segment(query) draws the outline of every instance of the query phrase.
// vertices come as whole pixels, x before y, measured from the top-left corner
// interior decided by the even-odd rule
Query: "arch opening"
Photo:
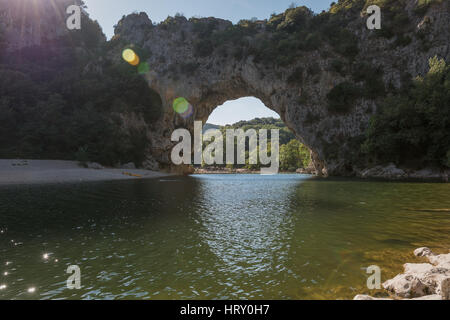
[[[277,112],[269,108],[259,99],[255,97],[250,96],[227,101],[220,105],[213,108],[204,124],[203,129],[204,134],[211,130],[220,130],[225,138],[227,134],[227,130],[242,130],[246,133],[253,129],[259,136],[260,130],[264,129],[268,130],[267,134],[268,142],[268,149],[270,154],[271,130],[278,130],[279,134],[279,168],[281,172],[295,172],[309,174],[316,173],[313,164],[311,157],[311,150],[298,139],[294,131],[289,128]],[[238,151],[237,142],[238,138],[234,139],[234,162],[230,162],[224,151],[224,159],[222,163],[209,164],[204,163],[196,168],[197,171],[207,172],[212,171],[221,171],[243,173],[259,170],[263,167],[259,157],[257,157],[257,163],[252,163],[250,151],[250,137],[245,137],[245,163],[239,162],[237,158]],[[203,144],[203,150],[216,139],[210,141]]]

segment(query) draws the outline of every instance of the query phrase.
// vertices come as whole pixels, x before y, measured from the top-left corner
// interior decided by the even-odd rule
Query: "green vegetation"
[[[405,8],[407,4],[407,0],[367,0],[364,9],[371,5],[378,5],[382,10],[383,18],[382,29],[376,31],[378,36],[390,39],[395,37],[395,40],[393,44],[394,47],[402,46],[406,46],[410,44],[412,40],[410,36],[406,34],[415,32],[415,28],[410,19]],[[434,4],[441,3],[443,0],[418,0],[414,12],[415,14],[420,16],[424,15],[429,8]],[[423,49],[426,51],[428,47],[424,46]]]
[[[306,146],[302,144],[297,140],[293,138],[288,144],[281,145],[280,150],[280,169],[284,171],[295,171],[299,168],[306,168],[310,165],[311,161],[310,150]]]
[[[194,30],[199,38],[194,44],[195,52],[198,57],[207,57],[215,50],[232,55],[241,60],[252,55],[257,63],[274,63],[285,66],[295,62],[301,52],[315,50],[322,46],[326,42],[335,48],[337,52],[351,60],[358,54],[358,49],[356,39],[353,33],[345,27],[349,20],[342,14],[322,13],[316,16],[308,7],[291,7],[281,14],[273,14],[269,20],[259,21],[255,19],[241,21],[235,25],[231,25],[224,30],[218,30],[216,24],[208,19],[190,19],[194,24]],[[249,35],[254,39],[248,39]]]
[[[293,139],[295,139],[295,135],[284,123],[281,119],[269,118],[258,118],[248,121],[241,121],[236,123],[232,125],[229,125],[222,127],[223,133],[227,129],[241,129],[245,131],[250,129],[254,129],[258,132],[262,129],[268,129],[266,130],[276,129],[280,130],[279,136],[280,140],[280,146],[287,143]],[[270,140],[270,133],[269,138]]]
[[[328,102],[328,112],[336,114],[345,114],[351,111],[356,100],[361,98],[372,99],[376,99],[384,95],[386,91],[382,76],[383,76],[383,71],[380,67],[375,67],[366,63],[355,63],[352,67],[352,77],[354,82],[349,81],[345,81],[337,85],[331,90],[327,96]],[[338,69],[336,70],[341,70],[341,66],[340,61],[331,63]]]
[[[429,60],[430,70],[426,76],[416,78],[410,87],[387,98],[379,109],[377,115],[373,117],[370,127],[367,132],[367,137],[362,149],[365,154],[371,157],[373,162],[393,162],[399,165],[404,165],[417,168],[427,166],[450,167],[450,137],[448,131],[450,127],[450,66],[443,61],[435,57]]]
[[[335,86],[330,92],[327,96],[328,102],[328,109],[330,113],[337,113],[344,114],[349,112],[353,106],[354,102],[359,96],[359,89],[351,82],[346,81]]]
[[[268,151],[271,151],[270,142],[270,129],[279,129],[280,145],[280,169],[284,171],[294,171],[300,168],[305,168],[309,166],[311,161],[309,149],[298,141],[292,131],[288,129],[282,120],[271,118],[257,118],[250,121],[241,121],[232,125],[222,126],[222,127],[209,124],[205,124],[204,131],[211,129],[219,129],[224,137],[226,136],[226,129],[241,129],[245,131],[252,129],[259,133],[259,130],[264,129],[268,130],[268,137],[269,141],[268,146]],[[246,150],[246,165],[215,165],[215,167],[242,168],[253,170],[258,170],[261,168],[261,164],[248,164],[249,154]],[[235,141],[235,160],[237,160],[237,141]],[[227,161],[225,161],[226,149],[224,151],[224,163]],[[259,155],[259,145],[257,151]],[[208,145],[206,142],[204,148]]]
[[[134,162],[138,165],[144,160],[146,148],[148,148],[147,127],[159,117],[161,110],[161,101],[159,95],[149,89],[144,79],[137,74],[137,69],[122,61],[118,64],[108,60],[103,35],[97,23],[84,18],[83,27],[80,31],[75,31],[57,43],[31,48],[0,57],[0,147],[0,158],[13,158],[62,159],[72,160],[77,159],[81,162],[94,161],[107,165]],[[122,47],[117,47],[117,56],[121,56]]]
[[[359,52],[357,37],[348,26],[358,14],[366,14],[367,7],[374,4],[382,7],[383,19],[383,27],[375,33],[379,36],[389,38],[395,37],[394,46],[407,46],[412,40],[408,33],[413,32],[414,28],[406,11],[407,0],[340,0],[332,5],[330,11],[315,14],[305,6],[292,6],[283,13],[279,14],[274,14],[267,20],[258,21],[254,19],[241,21],[235,25],[231,25],[224,30],[217,28],[217,23],[208,19],[190,19],[199,38],[194,45],[196,56],[205,57],[210,55],[216,50],[226,55],[231,55],[239,59],[244,59],[253,55],[255,62],[263,64],[272,63],[282,66],[287,66],[296,62],[303,52],[315,50],[329,44],[334,50],[351,64]],[[421,14],[434,3],[442,2],[440,0],[420,0],[417,5],[416,13]]]
[[[415,11],[418,14],[424,14],[430,7],[432,5],[436,3],[442,3],[443,0],[418,0],[418,3],[416,8]]]

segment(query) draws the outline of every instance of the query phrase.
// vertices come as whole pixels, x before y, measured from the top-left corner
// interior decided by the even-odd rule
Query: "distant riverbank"
[[[260,170],[239,169],[223,168],[218,167],[216,168],[195,168],[194,173],[197,174],[260,174]],[[281,171],[278,173],[297,174],[310,174],[310,175],[314,174],[314,173],[307,169],[299,169],[295,172],[287,172]]]
[[[0,160],[0,185],[40,184],[53,183],[65,183],[78,182],[97,181],[120,180],[158,178],[171,175],[166,173],[147,170],[135,169],[125,169],[103,168],[100,166],[94,166],[98,169],[90,168],[84,168],[74,161],[48,160],[19,160]]]

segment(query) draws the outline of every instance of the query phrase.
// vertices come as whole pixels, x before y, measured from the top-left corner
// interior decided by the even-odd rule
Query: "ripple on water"
[[[298,299],[349,298],[365,291],[367,265],[377,264],[382,268],[384,277],[396,275],[405,261],[414,261],[410,250],[426,245],[438,251],[450,248],[450,215],[433,209],[450,208],[447,184],[418,184],[309,179],[298,175],[263,176],[205,175],[164,181],[144,180],[52,186],[3,188],[0,194],[0,249],[1,255],[0,298],[81,299]],[[67,265],[79,264],[82,274],[82,290],[66,290]]]

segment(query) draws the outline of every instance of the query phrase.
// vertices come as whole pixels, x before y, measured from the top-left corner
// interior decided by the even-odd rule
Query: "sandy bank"
[[[93,181],[125,180],[136,179],[148,179],[169,176],[170,174],[166,173],[137,169],[112,169],[108,168],[98,169],[89,169],[80,167],[77,162],[73,161],[47,160],[0,160],[0,185],[35,184],[58,183],[84,182]]]

